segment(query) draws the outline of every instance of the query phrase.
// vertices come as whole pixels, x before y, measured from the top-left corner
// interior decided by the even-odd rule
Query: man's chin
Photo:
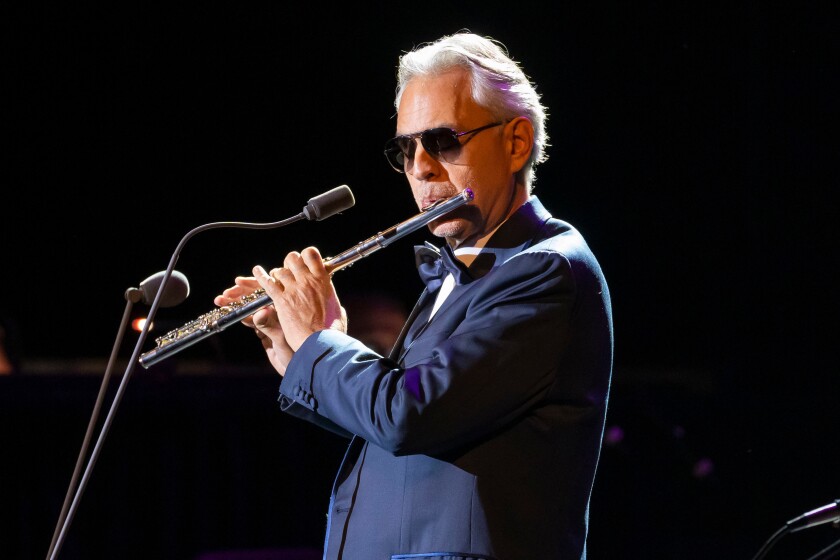
[[[451,219],[447,220],[437,220],[430,224],[430,231],[434,236],[458,240],[463,238],[464,233],[466,230],[466,221],[462,219]]]

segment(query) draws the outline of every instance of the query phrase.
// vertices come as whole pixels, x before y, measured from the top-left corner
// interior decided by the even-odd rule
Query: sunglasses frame
[[[399,173],[405,173],[405,162],[413,158],[416,146],[413,140],[419,138],[424,150],[437,160],[442,152],[446,152],[455,148],[459,149],[467,142],[461,143],[459,139],[463,136],[480,132],[487,129],[505,124],[505,121],[498,121],[471,130],[460,132],[447,127],[437,127],[410,134],[402,135],[393,138],[386,142],[384,153],[386,158],[393,169]],[[453,142],[452,146],[440,149],[440,138],[447,138]],[[408,148],[404,151],[399,144],[404,141],[408,141]],[[402,155],[402,165],[398,160]]]

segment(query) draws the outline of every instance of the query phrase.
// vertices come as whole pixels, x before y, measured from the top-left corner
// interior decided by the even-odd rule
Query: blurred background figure
[[[5,310],[0,309],[0,375],[6,375],[18,373],[20,365],[20,338],[16,323]]]
[[[407,319],[408,315],[405,305],[396,297],[383,292],[357,292],[342,295],[342,303],[347,312],[348,322],[348,334],[364,343],[369,347],[384,356],[388,355]]]

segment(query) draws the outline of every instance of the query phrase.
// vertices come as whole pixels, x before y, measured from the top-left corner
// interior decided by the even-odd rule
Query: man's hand
[[[268,274],[260,265],[253,268],[254,277],[259,284],[272,299],[278,320],[286,341],[292,350],[296,351],[311,334],[318,331],[331,328],[346,332],[346,314],[340,303],[319,251],[312,246],[299,253],[293,251],[286,256],[283,267],[273,269]],[[274,329],[273,317],[262,317],[255,315],[254,320],[256,329],[268,334],[267,329]],[[265,321],[264,329],[261,321]]]
[[[230,305],[261,287],[274,303],[264,307],[241,321],[244,325],[254,329],[262,344],[273,367],[283,376],[294,353],[312,333],[330,328],[347,332],[347,313],[340,304],[329,274],[317,249],[309,246],[300,253],[292,252],[286,256],[283,268],[276,268],[267,273],[263,267],[258,265],[253,268],[254,277],[237,277],[234,285],[215,298],[214,303],[219,306]]]
[[[288,344],[278,319],[273,305],[268,305],[242,320],[242,324],[253,329],[260,340],[262,345],[271,364],[279,374],[283,376],[294,352]],[[242,297],[250,294],[260,288],[259,282],[253,277],[236,277],[235,286],[224,290],[223,294],[214,298],[214,303],[219,306],[224,306],[238,301]]]

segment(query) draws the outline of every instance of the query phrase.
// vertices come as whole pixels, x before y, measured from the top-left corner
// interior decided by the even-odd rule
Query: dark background
[[[313,4],[152,7],[135,3],[89,10],[35,6],[2,9],[4,73],[1,309],[8,337],[21,360],[20,374],[0,379],[3,509],[0,557],[44,557],[126,303],[123,292],[166,266],[181,238],[197,225],[221,221],[272,222],[299,214],[308,199],[343,183],[352,187],[357,206],[325,222],[301,222],[271,231],[220,229],[201,233],[186,244],[176,266],[190,279],[191,295],[181,306],[159,310],[157,336],[212,309],[212,298],[255,263],[276,267],[286,252],[315,243],[325,255],[336,254],[416,213],[405,179],[389,169],[380,149],[394,131],[395,64],[399,53],[464,27],[502,40],[536,83],[549,110],[550,160],[537,170],[536,193],[554,214],[575,224],[586,236],[605,270],[613,297],[616,343],[615,373],[605,450],[593,498],[590,558],[750,558],[784,521],[840,497],[840,458],[837,450],[836,237],[838,19],[819,4],[664,2],[533,5],[488,2],[327,7]],[[279,413],[275,401],[277,380],[247,329],[236,327],[188,349],[159,366],[135,372],[62,554],[67,558],[192,558],[202,550],[320,544],[329,486],[345,443]],[[420,291],[410,247],[430,237],[419,232],[335,275],[339,296],[381,291],[410,307]],[[788,536],[774,549],[779,557],[806,558],[840,536],[826,525]],[[130,332],[119,355],[129,357],[137,336]]]

